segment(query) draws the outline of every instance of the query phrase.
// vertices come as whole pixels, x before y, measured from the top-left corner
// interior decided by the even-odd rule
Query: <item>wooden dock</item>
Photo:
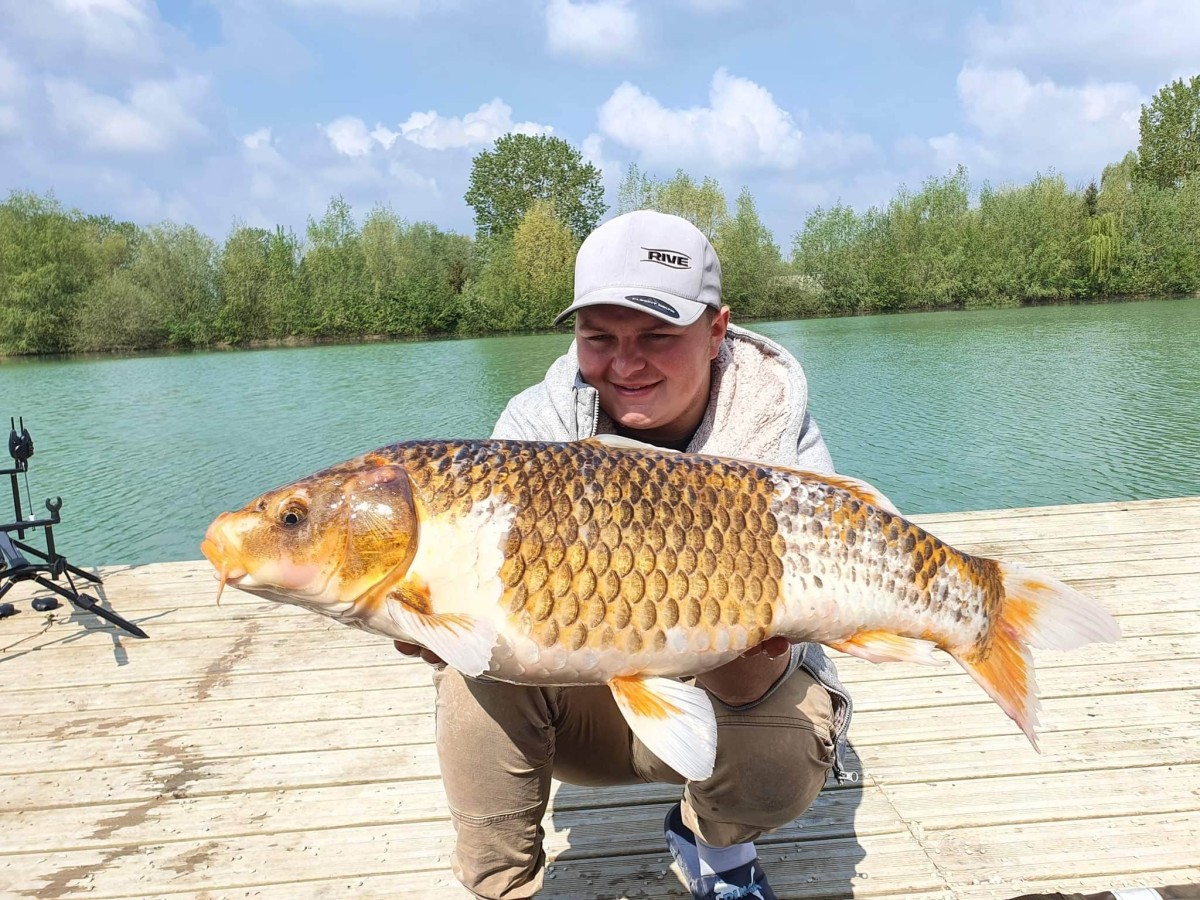
[[[22,611],[0,623],[0,894],[6,898],[466,898],[447,868],[451,838],[433,748],[432,692],[426,666],[402,660],[387,641],[230,590],[218,609],[207,563],[184,562],[106,569],[103,595],[111,607],[140,624],[152,638],[141,642],[70,608],[44,615],[31,611],[25,584],[9,595]],[[1081,891],[1200,883],[1200,497],[1186,499],[937,515],[917,519],[940,537],[973,552],[1025,563],[1071,582],[1115,612],[1126,635],[1120,644],[1036,657],[1043,700],[1042,756],[957,666],[875,665],[839,656],[839,666],[859,705],[851,737],[860,783],[827,788],[806,818],[759,843],[779,895],[796,898],[1008,898],[1037,891]],[[678,790],[661,786],[588,791],[558,784],[548,819],[546,898],[683,898],[662,842],[660,821]]]

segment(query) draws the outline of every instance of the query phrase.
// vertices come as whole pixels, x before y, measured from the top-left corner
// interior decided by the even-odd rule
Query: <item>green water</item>
[[[840,470],[872,481],[908,513],[1191,495],[1200,493],[1200,299],[763,323],[753,326],[798,354],[810,378],[810,404]],[[570,341],[566,334],[464,340],[78,360],[16,361],[0,364],[1,416],[23,415],[36,444],[27,481],[39,511],[46,496],[63,496],[63,524],[55,531],[61,551],[79,565],[193,559],[207,523],[220,511],[240,506],[259,492],[379,445],[404,439],[486,435],[509,396],[537,380]],[[0,486],[0,519],[11,520],[6,484]]]

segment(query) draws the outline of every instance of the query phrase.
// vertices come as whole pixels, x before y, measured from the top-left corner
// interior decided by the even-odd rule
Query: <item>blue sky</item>
[[[603,170],[610,201],[629,162],[663,178],[678,170],[719,179],[731,202],[744,184],[786,252],[809,211],[841,200],[860,209],[886,202],[898,189],[967,165],[973,184],[1018,182],[1053,169],[1081,186],[1137,144],[1138,109],[1167,81],[1200,73],[1200,4],[1190,0],[1137,0],[967,3],[848,0],[836,3],[725,0],[150,0],[0,0],[0,190],[53,191],[65,205],[149,224],[166,219],[190,223],[220,239],[234,223],[302,228],[338,193],[361,215],[380,202],[407,218],[471,234],[473,213],[463,200],[472,157],[508,130],[550,133],[570,141]]]

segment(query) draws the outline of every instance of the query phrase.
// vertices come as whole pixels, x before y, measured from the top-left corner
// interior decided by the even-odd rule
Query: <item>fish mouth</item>
[[[224,513],[210,525],[200,546],[201,552],[215,569],[215,576],[219,583],[216,600],[219,605],[226,584],[232,584],[237,588],[248,575],[248,571],[237,555],[223,538],[223,524],[229,513]]]

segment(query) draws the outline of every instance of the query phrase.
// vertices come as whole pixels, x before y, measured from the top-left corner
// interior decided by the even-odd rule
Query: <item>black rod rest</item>
[[[101,605],[98,599],[79,590],[75,585],[74,576],[99,585],[103,581],[100,577],[72,565],[56,550],[52,527],[60,523],[61,498],[47,499],[45,505],[49,515],[41,518],[24,518],[19,476],[27,472],[29,459],[34,451],[32,439],[21,418],[20,424],[10,418],[9,452],[15,463],[12,468],[0,469],[0,475],[10,476],[16,522],[0,524],[0,599],[18,582],[32,580],[81,609],[92,613],[139,638],[149,637],[141,628]],[[45,540],[45,551],[40,550],[25,542],[25,531],[42,530]],[[52,611],[60,605],[55,598],[34,598],[31,605],[37,612]],[[0,619],[12,615],[16,610],[11,603],[0,603]],[[57,583],[60,578],[66,578],[66,587]]]

